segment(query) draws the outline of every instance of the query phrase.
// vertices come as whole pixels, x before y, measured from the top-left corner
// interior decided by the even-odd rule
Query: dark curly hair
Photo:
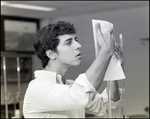
[[[69,22],[61,21],[59,21],[53,24],[50,24],[46,26],[45,26],[41,29],[38,31],[37,32],[33,43],[35,51],[35,53],[37,56],[42,62],[42,67],[45,68],[45,67],[48,63],[49,59],[50,60],[47,56],[45,52],[46,51],[50,49],[51,50],[57,52],[57,47],[59,43],[59,41],[58,36],[68,34],[76,34],[76,29],[75,29],[73,24]]]

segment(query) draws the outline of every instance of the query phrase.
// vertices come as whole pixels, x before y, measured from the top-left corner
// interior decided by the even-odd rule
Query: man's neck
[[[58,65],[53,65],[55,64],[51,65],[50,66],[50,62],[44,69],[44,70],[49,71],[55,72],[61,75],[62,77],[62,82],[65,83],[68,71],[69,71],[69,67],[67,67],[60,65],[62,66]]]

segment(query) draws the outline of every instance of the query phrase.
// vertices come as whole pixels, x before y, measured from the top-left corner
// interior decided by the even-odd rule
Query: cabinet
[[[3,85],[4,81],[4,63],[5,61],[6,75],[7,82],[8,84],[11,83],[17,83],[18,79],[18,72],[20,76],[20,80],[21,84],[23,82],[29,82],[32,78],[32,59],[31,55],[20,54],[14,53],[9,53],[3,52],[1,55],[1,82]]]
[[[20,115],[21,113],[22,115],[22,103],[23,103],[21,87],[21,83],[25,82],[29,82],[32,78],[32,54],[28,54],[12,52],[1,52],[1,89],[3,86],[3,92],[1,92],[2,100],[4,97],[5,107],[5,114],[7,119],[9,114],[10,116],[10,113],[8,113],[12,110],[8,107],[12,104],[14,104],[14,110],[17,108],[17,104],[19,104]],[[13,87],[15,88],[12,88]]]

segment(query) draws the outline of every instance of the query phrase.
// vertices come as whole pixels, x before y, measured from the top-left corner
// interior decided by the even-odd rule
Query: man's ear
[[[53,60],[57,59],[56,58],[55,52],[51,50],[48,50],[45,52],[47,56],[48,57]]]

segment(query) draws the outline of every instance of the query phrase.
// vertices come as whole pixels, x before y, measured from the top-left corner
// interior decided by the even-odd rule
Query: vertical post
[[[123,103],[122,112],[124,118],[126,114],[126,101],[125,96],[126,98],[125,93],[126,95],[125,90],[125,79],[123,79],[122,84],[123,88],[122,89],[122,97]],[[122,34],[119,35],[120,41],[120,45],[122,53],[123,51],[123,47],[122,49],[123,45],[123,38]],[[124,65],[122,65],[123,71],[124,69]]]
[[[18,91],[17,95],[18,95],[20,96],[16,96],[19,97],[19,106],[20,116],[21,118],[21,108],[20,95],[20,90],[21,92],[20,83],[20,60],[18,56],[17,59],[17,71],[18,85]]]
[[[5,101],[5,106],[6,118],[8,118],[8,104],[7,100],[8,102],[7,91],[7,85],[6,72],[6,57],[3,57],[3,67],[4,81],[4,87]]]
[[[107,86],[108,98],[108,113],[109,113],[108,117],[111,118],[112,118],[111,103],[111,94],[110,85],[110,81],[107,81]]]
[[[20,91],[20,68],[19,57],[17,57],[17,72],[18,84],[18,91]]]
[[[14,101],[14,113],[16,109],[16,102],[15,95],[13,95]]]

